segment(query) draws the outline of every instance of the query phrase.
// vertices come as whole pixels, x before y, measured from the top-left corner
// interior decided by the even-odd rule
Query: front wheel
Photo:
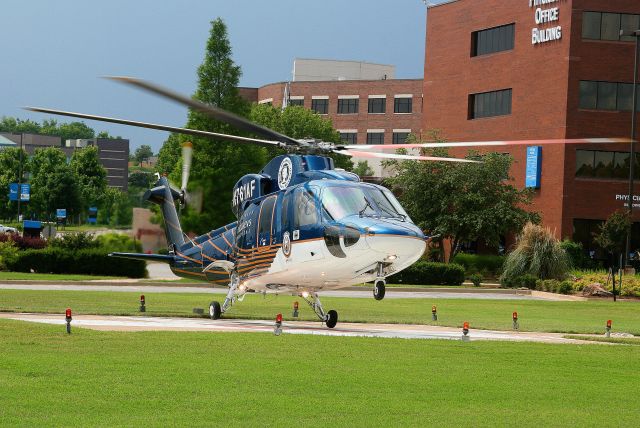
[[[209,313],[210,317],[212,320],[216,320],[220,318],[221,314],[221,307],[218,301],[212,301],[210,304],[209,309]]]
[[[331,310],[327,312],[327,319],[325,323],[328,328],[334,328],[336,325],[338,321],[338,315],[336,311],[335,310]]]
[[[373,296],[374,294],[374,299],[379,301],[383,299],[384,299],[386,290],[384,281],[376,281],[374,285]]]

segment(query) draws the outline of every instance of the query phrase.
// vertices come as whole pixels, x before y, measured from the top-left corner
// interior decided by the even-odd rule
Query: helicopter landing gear
[[[384,267],[383,263],[379,262],[377,266],[377,277],[374,283],[374,288],[373,293],[374,299],[379,301],[383,299],[385,295],[385,288],[386,282],[384,276]]]
[[[219,319],[222,313],[220,304],[216,301],[212,301],[209,306],[209,315],[212,320],[216,320]]]
[[[236,301],[243,301],[247,289],[243,287],[239,287],[239,278],[237,272],[233,271],[230,278],[229,290],[222,306],[217,302],[211,302],[209,309],[209,314],[211,319],[219,319],[223,313],[229,310]]]
[[[373,293],[374,299],[379,301],[380,300],[384,299],[385,293],[385,280],[383,279],[376,279],[374,286]]]
[[[338,314],[335,310],[331,310],[327,312],[325,312],[319,299],[317,293],[304,293],[300,295],[309,305],[313,310],[320,320],[329,328],[333,328],[337,325],[338,319]]]

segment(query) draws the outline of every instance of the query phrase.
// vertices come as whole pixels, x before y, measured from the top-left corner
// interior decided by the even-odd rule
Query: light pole
[[[17,197],[18,195],[17,206],[18,222],[20,222],[20,215],[21,193],[22,177],[23,171],[22,173],[23,153],[23,137],[24,133],[20,133],[20,141],[19,164],[18,186]]]
[[[630,219],[633,225],[633,207],[634,185],[634,176],[635,152],[634,150],[636,134],[636,129],[638,94],[638,86],[637,82],[639,61],[640,57],[640,29],[635,31],[625,30],[620,30],[620,36],[630,36],[635,37],[635,53],[634,66],[633,89],[633,101],[631,123],[630,161],[629,176],[629,196],[628,203]],[[627,235],[624,259],[625,266],[629,265],[628,261],[631,250],[631,233],[633,226],[628,230]]]

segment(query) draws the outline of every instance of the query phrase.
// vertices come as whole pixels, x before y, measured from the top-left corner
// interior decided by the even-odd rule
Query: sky
[[[396,65],[396,78],[423,78],[426,7],[422,0],[226,0],[106,0],[3,0],[0,23],[0,115],[41,121],[52,116],[24,111],[23,106],[46,107],[184,127],[187,112],[185,108],[149,94],[99,78],[105,75],[126,75],[145,79],[187,94],[193,93],[197,82],[196,69],[202,61],[211,21],[220,16],[227,24],[234,60],[242,69],[241,86],[258,87],[269,83],[290,80],[294,58],[315,58],[363,61]],[[105,130],[112,135],[130,139],[131,150],[148,143],[156,152],[167,137],[168,133],[91,121],[85,122],[98,132]],[[74,119],[57,117],[58,122],[66,122]]]

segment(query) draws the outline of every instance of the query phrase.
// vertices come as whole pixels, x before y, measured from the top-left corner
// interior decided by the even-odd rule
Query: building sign
[[[629,202],[629,194],[616,194],[615,196],[615,200],[618,201],[623,201],[624,203],[624,207],[627,208],[629,207],[628,200]],[[640,208],[640,195],[633,195],[633,208]]]
[[[535,7],[534,19],[536,27],[532,28],[532,45],[540,44],[562,39],[562,27],[558,25],[559,21],[560,11],[558,6],[554,6],[555,3],[558,3],[562,0],[528,0],[529,8],[534,9]],[[551,27],[539,28],[539,26],[546,24],[551,24]]]
[[[18,188],[20,188],[20,201],[26,202],[30,200],[30,184],[22,184],[18,185],[18,183],[10,183],[9,188],[9,201],[18,201]]]
[[[531,146],[527,147],[526,168],[526,175],[525,188],[540,188],[541,174],[541,156],[542,146]]]

